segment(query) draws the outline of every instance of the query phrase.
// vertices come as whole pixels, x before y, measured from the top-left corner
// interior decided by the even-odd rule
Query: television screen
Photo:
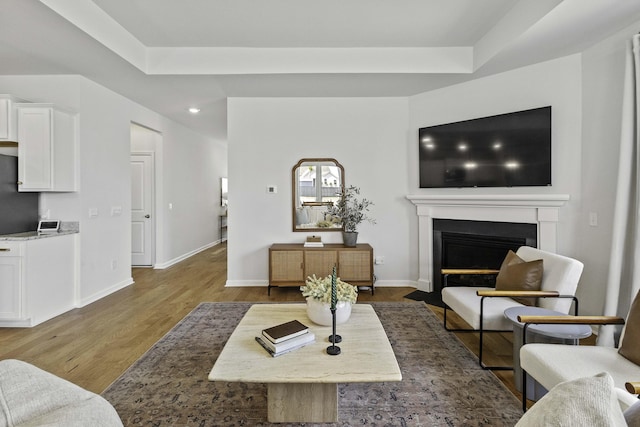
[[[419,162],[420,188],[471,187],[551,186],[551,106],[540,108],[421,128],[419,130]]]

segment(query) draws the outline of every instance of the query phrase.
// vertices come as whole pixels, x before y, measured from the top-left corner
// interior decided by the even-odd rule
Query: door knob
[[[146,217],[144,218],[150,218],[150,215],[148,214],[144,216]]]

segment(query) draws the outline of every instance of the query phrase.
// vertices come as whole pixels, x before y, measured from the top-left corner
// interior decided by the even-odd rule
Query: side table
[[[579,340],[591,336],[592,332],[591,328],[587,325],[530,325],[527,330],[526,343],[550,343],[570,345],[575,345],[579,344]],[[515,386],[518,391],[522,392],[522,371],[520,365],[520,349],[523,344],[523,332],[524,324],[517,320],[518,315],[546,315],[561,316],[567,314],[537,307],[524,306],[508,308],[504,312],[505,317],[514,324],[513,337],[513,356],[514,378]],[[533,400],[538,400],[546,394],[547,390],[530,377],[527,377],[527,396]]]

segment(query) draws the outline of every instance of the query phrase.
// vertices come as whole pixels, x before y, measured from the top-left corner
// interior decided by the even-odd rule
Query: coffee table
[[[255,304],[247,312],[230,337],[211,370],[208,379],[212,381],[267,383],[268,422],[338,422],[338,383],[402,381],[402,376],[392,348],[381,323],[371,305],[353,304],[351,316],[347,322],[337,326],[337,333],[342,336],[343,341],[337,345],[341,348],[341,355],[333,356],[326,354],[331,327],[315,325],[307,316],[305,304]],[[255,337],[261,335],[261,329],[295,319],[307,325],[316,337],[315,343],[277,357],[272,357],[256,342]]]

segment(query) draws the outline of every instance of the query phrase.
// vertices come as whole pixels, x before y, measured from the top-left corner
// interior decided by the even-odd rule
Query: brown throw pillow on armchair
[[[624,334],[618,350],[621,355],[636,364],[640,365],[640,291],[636,296],[630,308],[630,310],[626,320]]]
[[[528,262],[524,261],[510,249],[502,264],[496,279],[496,290],[506,290],[513,291],[517,290],[530,291],[535,291],[540,290],[543,272],[543,259]],[[536,305],[536,298],[512,298],[522,304],[531,306]]]

